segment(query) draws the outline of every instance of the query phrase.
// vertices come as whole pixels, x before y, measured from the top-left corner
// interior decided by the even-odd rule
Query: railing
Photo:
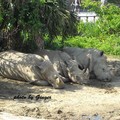
[[[97,18],[99,18],[95,12],[81,12],[77,13],[77,18],[78,20],[82,20],[84,22],[97,22],[95,21],[99,19]]]

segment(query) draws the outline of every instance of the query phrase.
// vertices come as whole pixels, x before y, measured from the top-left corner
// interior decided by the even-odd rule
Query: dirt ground
[[[29,84],[25,82],[8,79],[1,77],[0,78],[0,120],[54,120],[120,120],[120,59],[109,59],[109,65],[115,68],[117,68],[117,71],[115,71],[115,76],[112,81],[113,82],[101,82],[97,80],[91,80],[85,85],[81,85],[69,83],[66,84],[65,89],[54,89],[50,86],[46,87],[40,86],[34,86]]]

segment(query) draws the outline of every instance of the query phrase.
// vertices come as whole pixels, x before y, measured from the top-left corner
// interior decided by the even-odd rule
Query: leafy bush
[[[79,35],[75,37],[71,37],[66,40],[65,42],[65,46],[75,46],[83,48],[96,48],[105,51],[107,54],[120,55],[120,13],[120,8],[112,4],[108,4],[107,6],[102,6],[104,7],[100,8],[100,3],[98,2],[89,2],[92,0],[85,0],[88,2],[85,2],[84,7],[85,8],[89,8],[90,11],[96,11],[99,17],[99,20],[95,23],[84,23],[80,21],[79,25],[78,26]]]
[[[112,35],[110,36],[94,37],[82,37],[78,36],[70,38],[69,39],[65,41],[65,46],[74,46],[82,48],[94,48],[105,51],[105,53],[110,54],[116,55],[120,55],[120,36],[118,37]]]
[[[110,35],[109,36],[105,35],[104,36],[94,37],[87,37],[83,36],[85,37],[81,36],[69,37],[69,38],[65,40],[64,46],[76,47],[85,48],[95,48],[101,50],[102,50],[107,54],[116,55],[120,55],[120,36]],[[61,44],[61,37],[58,37],[58,38],[54,40],[53,44],[52,49],[60,49],[62,45]]]

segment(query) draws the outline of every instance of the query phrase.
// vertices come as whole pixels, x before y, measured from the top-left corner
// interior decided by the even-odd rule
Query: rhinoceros
[[[70,80],[73,82],[78,83],[86,83],[89,78],[89,73],[87,69],[85,70],[80,70],[78,67],[78,65],[76,61],[75,60],[71,60],[73,59],[66,53],[58,50],[52,51],[54,50],[39,50],[34,53],[37,54],[43,57],[47,55],[50,60],[53,64],[54,67],[62,77],[67,78],[63,80],[65,81],[63,82],[66,82]]]
[[[85,49],[73,47],[65,47],[64,46],[63,51],[69,54],[72,58],[73,59],[77,61],[79,65],[79,67],[80,69],[87,68],[89,69],[90,76],[92,76],[92,78],[96,78],[95,77],[99,80],[105,81],[109,81],[111,80],[113,75],[109,68],[107,64],[106,56],[104,56],[104,52],[96,49],[91,48]]]
[[[7,51],[5,52],[1,52],[0,55],[0,75],[5,77],[20,80],[24,80],[30,82],[31,84],[42,85],[50,85],[50,84],[55,88],[63,88],[64,86],[64,81],[63,83],[62,78],[53,67],[53,66],[49,59],[48,59],[46,55],[44,58],[38,55],[32,54],[27,54],[15,51]]]

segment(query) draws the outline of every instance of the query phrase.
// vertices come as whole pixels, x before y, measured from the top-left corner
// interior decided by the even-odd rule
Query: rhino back
[[[46,54],[52,63],[55,70],[61,75],[67,78],[68,78],[67,70],[66,67],[67,67],[62,57],[63,57],[62,54],[62,52],[58,50],[55,51],[51,50],[39,50],[34,53],[43,57],[44,57]]]
[[[0,75],[8,78],[16,79],[21,80],[25,80],[30,82],[35,80],[38,79],[38,75],[35,74],[35,71],[31,65],[23,64],[17,64],[12,61],[7,61],[3,59],[0,58]]]
[[[31,54],[27,54],[15,51],[7,51],[5,52],[1,52],[0,55],[1,58],[7,59],[11,61],[14,61],[16,63],[26,63],[36,65],[40,64],[44,59],[40,56],[39,55]]]

